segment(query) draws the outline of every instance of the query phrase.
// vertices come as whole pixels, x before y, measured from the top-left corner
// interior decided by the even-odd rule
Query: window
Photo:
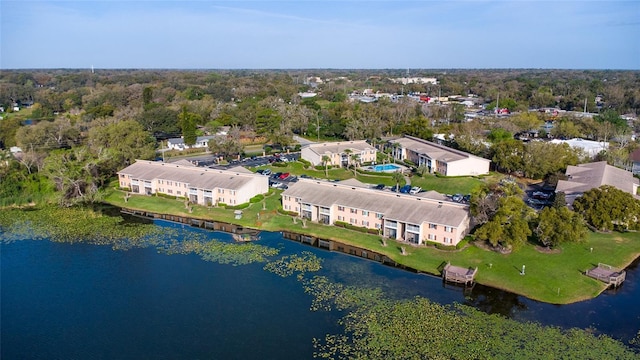
[[[171,189],[169,189],[167,190],[169,194],[172,194],[173,192],[173,190]]]
[[[368,227],[369,225],[369,221],[364,221],[363,219],[362,224],[363,226]]]
[[[383,215],[382,213],[376,213],[376,218],[378,219],[382,219]]]
[[[181,191],[177,191],[177,195],[181,195]]]
[[[350,224],[357,224],[357,220],[353,218],[350,218]]]
[[[338,217],[338,221],[343,221],[343,217],[339,215],[338,215],[337,219]]]
[[[381,224],[380,223],[376,223],[375,226],[376,229],[380,229],[381,228]]]
[[[350,213],[355,214],[357,214],[357,209],[351,208],[350,211]]]
[[[447,237],[444,237],[444,243],[446,244],[450,244],[452,243],[452,239]]]
[[[338,211],[343,211],[346,209],[342,206],[338,206]]]
[[[453,228],[449,226],[445,226],[445,232],[453,232]]]
[[[432,234],[428,234],[428,240],[436,241],[436,236]]]
[[[437,225],[436,224],[432,224],[430,223],[429,225],[429,229],[437,229]]]
[[[369,214],[369,212],[364,210],[362,212],[363,217],[364,216],[368,216]]]

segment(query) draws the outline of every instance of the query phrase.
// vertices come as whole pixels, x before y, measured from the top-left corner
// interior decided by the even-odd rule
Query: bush
[[[287,163],[283,162],[275,162],[271,164],[273,165],[271,166],[278,167],[287,167]]]
[[[250,203],[257,203],[263,200],[265,195],[259,194],[250,199]]]
[[[445,245],[437,242],[430,241],[426,241],[426,245],[434,247],[440,250],[452,251],[457,249],[456,246]]]
[[[266,146],[264,149],[264,150],[266,154],[270,154],[272,152],[273,148],[269,146]]]
[[[308,161],[304,159],[300,158],[299,157],[298,162],[302,163],[305,167],[309,167],[312,166],[311,162]]]
[[[234,206],[225,205],[225,208],[228,209],[235,210],[239,210],[247,208],[250,206],[250,203],[244,203],[242,204],[241,204]]]
[[[160,193],[156,192],[155,195],[155,196],[169,199],[173,199],[177,200],[181,198],[175,195],[166,194],[164,193]]]
[[[336,221],[335,223],[334,221],[334,225],[340,227],[365,233],[374,234],[378,234],[378,230],[376,229],[371,229],[369,228],[356,226],[345,222],[340,221]]]
[[[287,211],[285,210],[281,207],[280,207],[277,209],[278,213],[279,213],[283,215],[296,216],[300,215],[299,214],[299,213],[292,211]]]

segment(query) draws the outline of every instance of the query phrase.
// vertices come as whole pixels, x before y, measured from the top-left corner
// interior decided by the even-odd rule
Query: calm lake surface
[[[263,270],[264,263],[234,266],[204,261],[198,255],[166,255],[149,248],[114,251],[108,246],[59,243],[26,240],[1,245],[1,354],[1,359],[179,359],[307,359],[313,356],[312,339],[343,331],[337,324],[341,312],[310,311],[311,299],[294,276],[284,278]],[[279,256],[309,251],[324,259],[323,268],[319,273],[344,284],[378,287],[394,297],[407,298],[419,295],[439,303],[464,303],[489,313],[499,313],[518,320],[530,320],[562,327],[595,327],[598,331],[627,342],[640,328],[640,312],[637,262],[629,269],[625,283],[620,289],[608,292],[591,301],[561,306],[543,304],[512,294],[478,285],[466,294],[460,287],[444,286],[439,278],[409,272],[339,253],[325,251],[284,239],[281,234],[262,232],[259,244],[281,249]],[[213,238],[231,241],[231,235],[186,227],[190,231],[204,233]],[[181,225],[157,221],[158,226],[176,227]]]

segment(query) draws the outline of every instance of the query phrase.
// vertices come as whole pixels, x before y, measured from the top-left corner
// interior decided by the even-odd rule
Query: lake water
[[[262,269],[263,264],[232,266],[203,261],[197,255],[165,255],[151,248],[116,251],[107,246],[58,243],[46,241],[19,241],[1,246],[1,359],[138,359],[143,358],[166,359],[307,359],[313,356],[312,338],[323,338],[324,334],[342,332],[337,323],[340,312],[310,311],[311,299],[294,276],[283,278]],[[499,313],[516,319],[537,321],[544,324],[580,328],[594,327],[606,334],[625,341],[633,337],[640,328],[640,313],[637,263],[628,271],[626,283],[617,291],[608,292],[593,300],[570,305],[558,306],[539,303],[512,294],[478,285],[467,295],[459,287],[445,286],[439,278],[409,272],[339,253],[325,251],[283,239],[280,234],[263,232],[259,244],[281,248],[280,255],[311,251],[325,260],[320,274],[342,283],[379,287],[396,297],[407,298],[420,295],[440,303],[463,302],[490,313]],[[194,228],[189,231],[204,232],[209,236],[230,241],[229,234],[209,232]],[[180,226],[161,221],[158,226]]]

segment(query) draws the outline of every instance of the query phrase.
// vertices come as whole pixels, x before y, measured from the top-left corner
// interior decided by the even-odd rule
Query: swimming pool
[[[382,165],[378,165],[372,166],[372,171],[379,172],[393,172],[398,171],[402,169],[400,166],[393,164],[386,164]]]

